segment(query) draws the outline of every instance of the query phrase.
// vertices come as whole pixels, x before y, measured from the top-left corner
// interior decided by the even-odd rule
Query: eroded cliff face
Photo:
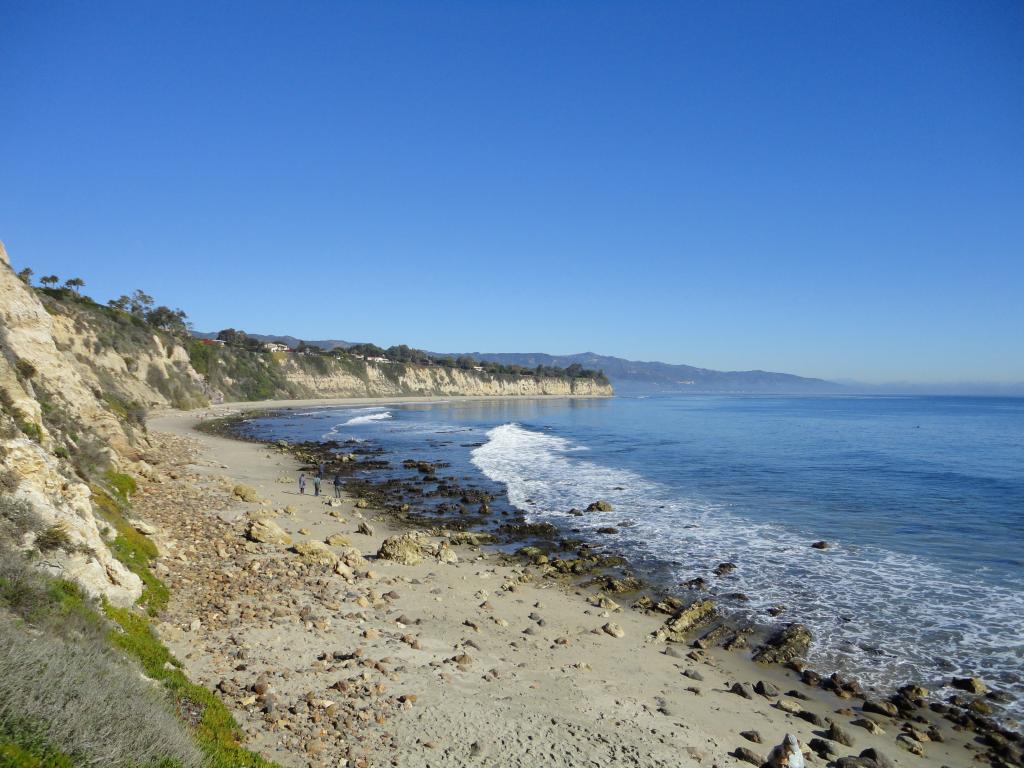
[[[374,363],[346,359],[212,349],[197,342],[154,330],[143,319],[60,292],[35,291],[12,271],[6,252],[0,243],[0,494],[8,517],[28,509],[35,528],[16,529],[0,518],[14,546],[33,552],[37,563],[50,573],[77,581],[86,591],[120,605],[133,603],[143,591],[141,580],[112,555],[108,542],[116,534],[97,514],[97,497],[107,503],[116,495],[109,486],[111,472],[146,477],[151,469],[142,459],[151,448],[144,428],[145,409],[157,407],[196,407],[220,400],[301,397],[389,397],[407,395],[478,396],[611,396],[611,386],[589,379],[499,375],[433,366]],[[49,533],[53,546],[37,546],[43,532]]]
[[[58,546],[48,547],[39,555],[39,565],[53,574],[77,581],[88,593],[121,605],[133,603],[142,593],[142,581],[112,556],[94,515],[90,487],[77,477],[71,456],[91,438],[99,442],[95,459],[119,468],[129,466],[140,445],[104,401],[101,392],[72,354],[57,347],[55,322],[34,293],[12,272],[5,251],[0,243],[0,451],[0,489],[7,514],[23,511],[39,524],[12,544],[30,550],[44,529],[58,537]],[[60,428],[47,418],[59,413]]]
[[[528,376],[498,375],[433,366],[420,366],[380,363],[365,363],[365,374],[361,376],[337,366],[327,373],[311,372],[304,369],[293,361],[283,363],[286,377],[310,397],[386,397],[416,395],[473,396],[612,396],[612,385],[600,383],[592,379],[538,378]]]

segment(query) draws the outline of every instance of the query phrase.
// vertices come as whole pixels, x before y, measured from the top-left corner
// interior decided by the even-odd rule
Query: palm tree
[[[31,285],[31,279],[34,271],[30,268],[26,267],[17,273],[17,276],[24,282],[28,285]]]
[[[79,289],[85,285],[84,279],[77,278],[72,278],[65,281],[64,286],[74,291],[77,296],[79,293]]]
[[[56,285],[59,281],[59,277],[56,275],[48,275],[50,276],[45,276],[40,279],[40,283],[46,286],[51,286]]]

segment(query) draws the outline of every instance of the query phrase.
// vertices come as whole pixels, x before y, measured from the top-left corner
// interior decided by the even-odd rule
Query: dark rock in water
[[[760,680],[755,685],[755,692],[767,698],[772,698],[780,695],[780,689],[770,682]]]
[[[755,753],[747,747],[739,747],[731,754],[735,757],[758,767],[762,766],[765,762],[764,758]]]
[[[821,540],[823,541],[819,541],[812,543],[811,547],[819,550],[823,550],[829,548],[829,542]]]
[[[586,507],[586,512],[610,512],[614,509],[611,503],[604,500],[597,500]]]
[[[849,747],[853,747],[854,741],[851,735],[845,731],[838,725],[834,722],[832,722],[829,727],[826,735],[828,739],[839,743]]]
[[[746,731],[740,732],[740,736],[754,743],[762,744],[762,738],[759,732],[755,730],[750,730]]]
[[[753,699],[754,694],[752,686],[748,683],[741,683],[737,682],[731,686],[730,691],[747,699]]]
[[[983,694],[987,692],[987,687],[983,681],[975,676],[968,678],[954,678],[951,682],[952,687],[974,694]]]
[[[814,671],[806,668],[801,675],[801,679],[804,684],[810,687],[818,687],[821,682],[821,678],[819,674]]]
[[[796,658],[804,656],[809,648],[812,638],[809,630],[804,624],[793,623],[788,625],[773,636],[755,651],[752,659],[761,663],[784,663]]]
[[[730,573],[736,569],[736,564],[729,562],[724,562],[719,564],[714,568],[713,573],[717,576],[721,577]]]
[[[619,532],[617,528],[613,527],[603,527],[599,528],[595,531],[599,534],[607,535],[616,534]]]
[[[695,577],[697,578],[689,579],[681,584],[682,587],[688,589],[698,589],[702,590],[707,589],[707,581],[702,577]]]
[[[883,753],[879,750],[873,747],[864,750],[860,753],[860,757],[871,760],[880,768],[893,768],[893,762]]]

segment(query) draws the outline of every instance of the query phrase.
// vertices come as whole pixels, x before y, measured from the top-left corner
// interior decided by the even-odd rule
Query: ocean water
[[[591,400],[454,401],[359,408],[325,408],[250,420],[244,429],[257,436],[275,439],[354,439],[382,446],[396,465],[405,457],[450,461],[449,473],[507,493],[508,501],[534,521],[546,521],[627,555],[643,574],[669,587],[702,575],[730,613],[760,623],[803,621],[813,630],[812,664],[822,671],[842,670],[879,689],[914,681],[939,690],[954,675],[976,674],[1009,695],[1002,714],[1008,719],[1024,717],[1024,398],[900,397],[653,396]],[[611,501],[615,512],[577,517],[567,513],[601,498]],[[711,569],[725,561],[738,565],[733,574],[717,579]],[[614,525],[620,533],[599,536],[596,527]],[[831,544],[824,552],[809,546],[822,538]],[[785,612],[773,619],[768,609],[782,605]],[[724,597],[741,592],[748,600]]]

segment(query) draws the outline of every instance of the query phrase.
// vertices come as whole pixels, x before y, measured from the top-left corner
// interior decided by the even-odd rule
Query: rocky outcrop
[[[681,643],[687,641],[689,633],[711,621],[717,615],[714,603],[710,600],[699,600],[684,608],[668,619],[665,625],[656,632],[657,639]]]
[[[756,650],[753,656],[754,660],[763,663],[784,663],[805,656],[810,646],[812,638],[810,631],[802,624],[794,623],[788,625],[771,637],[761,646]]]
[[[24,540],[14,544],[26,547],[32,546],[36,537],[44,530],[61,531],[61,545],[42,552],[38,564],[50,574],[75,581],[89,594],[96,597],[102,596],[117,605],[130,605],[142,595],[142,584],[139,578],[112,556],[93,512],[90,489],[83,483],[70,478],[61,470],[60,462],[38,443],[25,437],[0,441],[0,469],[5,479],[5,495],[11,500],[25,504],[39,520],[43,527],[26,534]]]

